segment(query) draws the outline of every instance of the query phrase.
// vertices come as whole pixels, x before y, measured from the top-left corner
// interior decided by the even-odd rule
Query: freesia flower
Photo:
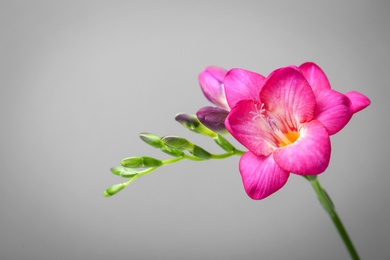
[[[210,106],[206,106],[197,111],[197,116],[200,121],[209,128],[217,132],[221,133],[225,133],[226,129],[224,123],[228,113],[230,109],[227,103],[225,93],[223,81],[226,74],[227,70],[219,67],[213,66],[209,66],[203,71],[199,74],[198,79],[203,93],[208,100],[217,107]]]
[[[285,185],[290,173],[301,175],[316,175],[325,171],[329,164],[331,151],[330,136],[341,130],[348,122],[353,114],[368,106],[370,102],[368,98],[355,91],[343,94],[331,89],[328,79],[321,69],[313,63],[304,63],[299,67],[291,66],[278,69],[274,71],[266,78],[259,74],[241,69],[232,69],[227,73],[223,82],[225,90],[227,103],[231,109],[225,121],[226,128],[232,135],[236,139],[249,150],[240,159],[239,168],[246,192],[253,199],[262,199],[272,194]]]

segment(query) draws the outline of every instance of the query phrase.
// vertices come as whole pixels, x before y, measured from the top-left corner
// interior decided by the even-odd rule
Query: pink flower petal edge
[[[345,94],[350,100],[351,101],[350,106],[352,113],[356,113],[360,111],[370,105],[371,103],[370,99],[368,98],[364,95],[356,91],[350,91]]]
[[[330,135],[336,134],[339,131],[348,123],[352,116],[352,113],[350,107],[350,102],[349,98],[345,95],[331,89],[320,89],[314,92],[316,97],[317,103],[315,115],[315,118],[321,122],[325,127]]]
[[[313,90],[314,91],[320,89],[330,89],[331,87],[328,79],[326,75],[319,66],[312,62],[306,62],[299,66],[299,68],[301,72],[309,83]]]
[[[300,127],[299,132],[300,136],[293,144],[277,149],[273,154],[276,163],[283,169],[294,174],[305,175],[314,175],[322,173],[328,166],[330,160],[331,146],[329,135],[324,126],[317,120],[313,120],[307,123],[303,123]]]
[[[224,85],[227,102],[230,108],[233,108],[239,101],[244,100],[255,100],[259,101],[259,93],[265,81],[265,77],[257,73],[246,70],[240,69],[231,69],[226,75],[224,81]]]
[[[276,70],[268,77],[260,93],[260,99],[264,104],[267,111],[272,114],[274,118],[280,122],[284,121],[291,126],[297,124],[293,121],[298,120],[298,122],[307,122],[313,118],[316,104],[316,100],[313,92],[307,81],[299,71],[295,68],[290,66]]]
[[[259,200],[267,197],[277,191],[284,186],[287,181],[289,176],[288,172],[282,169],[277,165],[272,156],[258,156],[250,152],[246,152],[240,159],[239,168],[246,193],[247,192],[248,196],[255,200]]]
[[[260,103],[256,101],[252,100],[243,100],[238,102],[235,107],[231,110],[226,119],[225,125],[234,138],[242,144],[248,149],[254,153],[260,155],[268,155],[273,152],[275,148],[272,143],[267,141],[273,138],[270,132],[266,130],[267,126],[263,124],[259,124],[257,121],[260,116],[258,111],[260,107]]]

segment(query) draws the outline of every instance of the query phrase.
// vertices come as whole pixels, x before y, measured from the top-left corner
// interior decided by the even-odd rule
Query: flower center
[[[298,132],[294,131],[292,132],[288,132],[285,134],[283,135],[287,138],[282,140],[281,140],[279,144],[280,147],[283,147],[293,143],[299,138],[300,134]]]
[[[272,139],[276,146],[283,147],[292,144],[301,136],[295,127],[287,126],[290,125],[286,123],[282,119],[280,123],[276,120],[271,117],[264,107],[262,103],[260,109],[257,103],[255,106],[256,111],[249,112],[255,116],[251,120],[260,120],[262,125],[262,129],[267,132]],[[282,123],[282,127],[278,126]]]

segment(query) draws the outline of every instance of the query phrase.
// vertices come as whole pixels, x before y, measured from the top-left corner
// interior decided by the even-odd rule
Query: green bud
[[[110,169],[112,173],[125,178],[129,178],[134,176],[134,175],[138,174],[138,171],[134,170],[134,169],[121,166],[118,166]]]
[[[193,146],[193,144],[184,138],[175,136],[166,136],[162,138],[162,140],[167,147],[168,145],[168,147],[180,150],[188,150],[192,148]]]
[[[107,197],[111,196],[117,193],[126,187],[124,183],[119,183],[121,184],[116,184],[110,187],[104,192],[104,196]]]
[[[218,134],[217,135],[214,139],[215,142],[223,149],[228,152],[231,152],[235,150],[235,147],[222,136],[223,135]]]
[[[148,133],[141,133],[140,136],[141,139],[146,143],[156,148],[160,148],[164,146],[164,144],[161,139],[161,138],[156,135]]]
[[[143,158],[141,157],[127,157],[129,158],[124,158],[121,163],[122,165],[123,166],[131,168],[134,168],[143,167]]]
[[[211,154],[202,148],[196,145],[195,144],[192,150],[190,150],[190,154],[191,152],[194,156],[204,159],[210,159],[211,155]]]
[[[208,136],[212,137],[216,137],[216,133],[211,130],[201,123],[198,118],[194,115],[183,113],[181,113],[176,115],[175,120],[177,121],[185,127],[190,130],[197,133]]]
[[[157,167],[162,165],[162,161],[151,157],[143,156],[141,157],[130,157],[123,159],[121,163],[123,165],[122,166],[130,168],[138,168],[153,167]]]
[[[144,167],[158,167],[162,165],[162,161],[151,157],[147,157],[146,156],[142,157],[143,159]]]
[[[185,127],[193,131],[201,124],[197,117],[194,115],[182,113],[176,115],[175,120],[177,121]]]
[[[165,146],[161,148],[161,152],[162,150],[163,152],[175,157],[182,157],[184,156],[184,152],[180,150],[172,148],[172,147]]]

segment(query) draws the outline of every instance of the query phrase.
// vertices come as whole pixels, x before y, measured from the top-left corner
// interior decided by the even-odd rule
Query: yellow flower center
[[[284,134],[284,137],[286,138],[281,138],[280,141],[279,146],[282,147],[289,145],[295,142],[300,136],[299,132],[298,132],[292,131],[294,132],[288,132]]]

